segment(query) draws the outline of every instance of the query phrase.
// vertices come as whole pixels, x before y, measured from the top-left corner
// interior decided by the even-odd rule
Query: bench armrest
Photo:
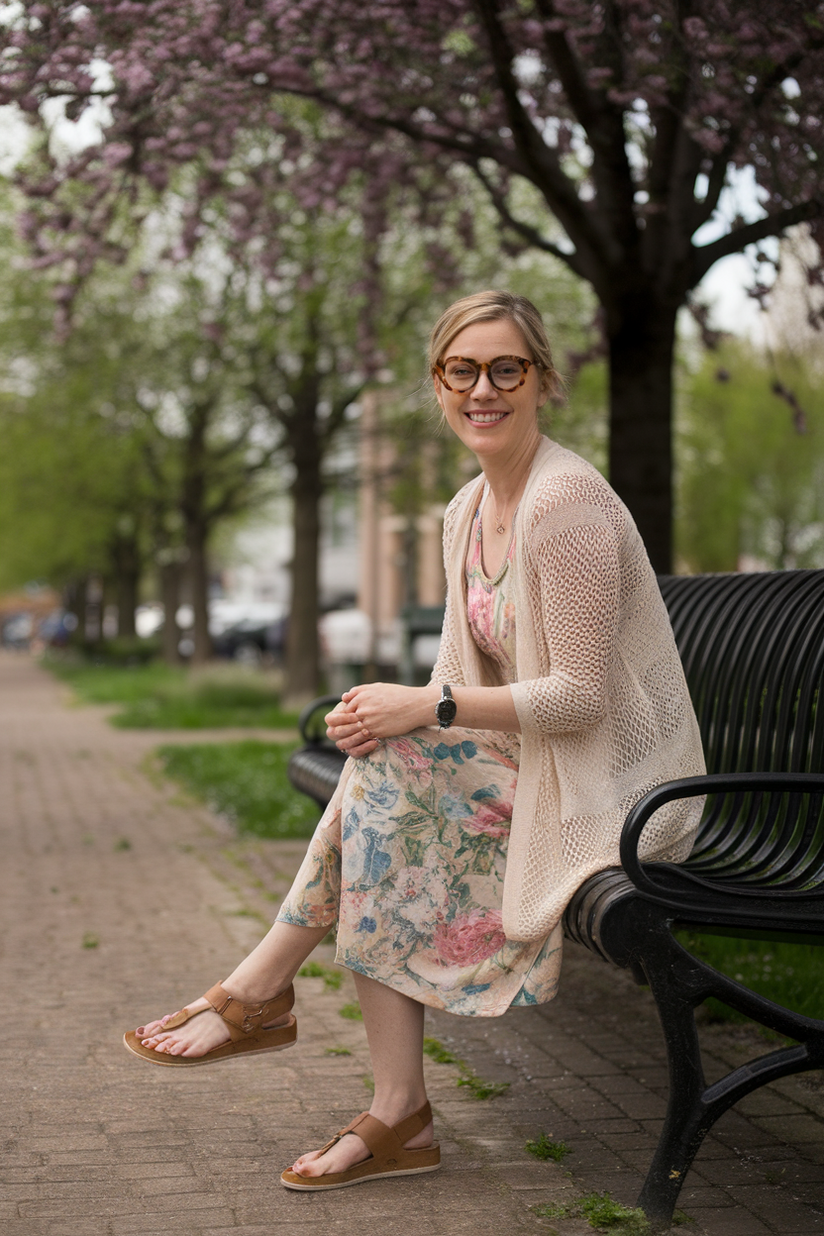
[[[329,694],[313,699],[301,710],[298,723],[301,735],[306,744],[315,746],[320,745],[331,745],[326,738],[326,727],[323,717],[336,705],[340,702],[341,696]]]
[[[621,864],[626,874],[641,894],[658,904],[686,912],[709,896],[716,898],[720,891],[741,901],[741,917],[750,917],[746,908],[747,900],[778,894],[788,898],[813,896],[814,890],[781,890],[780,886],[765,881],[757,884],[725,879],[722,872],[716,879],[706,879],[683,865],[667,864],[643,864],[639,857],[638,848],[644,827],[655,811],[672,800],[712,794],[783,794],[824,796],[824,773],[799,773],[752,772],[746,773],[712,774],[681,779],[663,783],[646,794],[630,811],[623,827],[620,845]],[[677,872],[679,888],[674,888],[671,882],[659,883],[654,878],[656,866]],[[754,906],[752,917],[759,917]],[[690,898],[690,885],[695,890]]]

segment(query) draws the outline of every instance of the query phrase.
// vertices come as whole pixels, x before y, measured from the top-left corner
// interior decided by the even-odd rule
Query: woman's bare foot
[[[318,1151],[310,1152],[299,1157],[290,1169],[299,1175],[307,1177],[316,1177],[345,1171],[370,1157],[371,1152],[361,1138],[356,1133],[347,1133],[325,1153]],[[434,1138],[434,1123],[430,1121],[423,1130],[403,1143],[406,1149],[419,1149],[432,1146]],[[399,1121],[393,1120],[393,1124]]]
[[[216,1012],[203,996],[186,1006],[186,1010],[190,1015],[197,1014],[180,1026],[168,1031],[163,1028],[177,1014],[171,1014],[137,1028],[136,1033],[143,1046],[161,1053],[197,1058],[230,1041],[231,1037],[227,1022]],[[264,1024],[267,1029],[287,1024],[291,1016],[287,1013]],[[235,998],[251,1004],[262,1002],[229,990],[224,982],[224,990]]]

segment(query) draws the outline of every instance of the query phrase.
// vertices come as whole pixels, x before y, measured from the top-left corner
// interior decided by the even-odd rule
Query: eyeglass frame
[[[540,363],[512,355],[501,355],[488,362],[477,362],[476,359],[457,356],[449,356],[441,363],[437,363],[433,366],[433,370],[448,391],[455,393],[467,394],[474,389],[484,372],[493,388],[503,393],[511,393],[525,384],[529,369],[533,365],[540,368]],[[449,385],[445,375],[445,366],[451,360],[460,361],[473,366],[478,372],[475,381],[468,387],[460,391]],[[492,378],[491,368],[500,361],[516,361],[522,366],[522,375],[520,380],[515,386],[506,388],[499,387]]]

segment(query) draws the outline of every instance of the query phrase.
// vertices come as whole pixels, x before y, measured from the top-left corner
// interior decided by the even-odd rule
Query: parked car
[[[0,631],[0,641],[4,647],[19,649],[26,649],[34,632],[34,621],[32,615],[26,612],[21,612],[8,616],[3,622]]]
[[[213,636],[213,649],[216,656],[226,657],[247,665],[258,666],[266,662],[281,662],[284,655],[288,621],[287,616],[283,615],[273,621],[262,621],[252,616],[243,619]]]

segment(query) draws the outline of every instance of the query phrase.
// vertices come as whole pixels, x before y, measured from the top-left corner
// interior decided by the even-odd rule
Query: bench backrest
[[[779,772],[824,773],[824,570],[661,578],[660,582],[701,729],[708,770],[714,773]],[[733,875],[754,883],[780,881],[802,890],[821,882],[824,842],[821,796],[767,795],[747,794],[739,801],[730,795],[709,799],[688,867]]]
[[[818,707],[824,681],[824,570],[661,578],[660,582],[701,729],[709,772],[777,771],[824,772],[824,707]]]

